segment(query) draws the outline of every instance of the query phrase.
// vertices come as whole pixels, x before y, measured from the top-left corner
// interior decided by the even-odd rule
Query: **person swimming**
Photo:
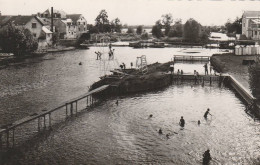
[[[162,131],[161,127],[158,132],[159,134],[163,134]]]
[[[169,139],[170,133],[167,133],[166,136],[167,139]]]
[[[116,104],[117,106],[119,104],[117,99]]]
[[[152,113],[151,115],[150,113],[149,118],[153,117]]]
[[[198,125],[202,124],[201,123],[199,119],[198,121]]]
[[[185,119],[184,121],[183,117],[182,115],[179,123],[179,125],[182,127],[186,126],[185,125]]]
[[[208,165],[210,160],[212,159],[210,154],[210,150],[208,148],[208,150],[204,152],[203,157],[203,165]]]

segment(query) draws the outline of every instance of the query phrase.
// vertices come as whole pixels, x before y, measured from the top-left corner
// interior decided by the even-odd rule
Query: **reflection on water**
[[[173,85],[161,91],[152,92],[145,94],[137,94],[130,97],[125,97],[119,98],[119,105],[115,105],[116,99],[108,100],[92,110],[81,114],[76,120],[72,121],[66,122],[64,126],[54,131],[43,141],[39,142],[35,145],[28,148],[22,156],[17,156],[12,158],[12,163],[21,162],[25,164],[36,164],[40,163],[55,164],[201,164],[202,160],[202,155],[205,150],[210,149],[213,159],[211,164],[252,164],[257,163],[257,157],[259,160],[259,122],[255,122],[249,117],[244,112],[245,107],[238,98],[236,98],[233,92],[226,88],[218,88],[216,85],[203,87],[187,85]],[[204,120],[203,115],[208,106],[211,110],[212,117],[207,121]],[[185,127],[182,131],[178,124],[180,116],[184,116],[186,123]],[[158,131],[161,127],[163,134],[159,136]],[[201,126],[197,125],[197,120],[201,120]],[[170,133],[170,139],[166,138],[166,133]],[[154,114],[152,118],[148,118],[150,114]]]

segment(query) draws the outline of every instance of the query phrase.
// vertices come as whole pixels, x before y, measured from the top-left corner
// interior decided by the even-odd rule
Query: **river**
[[[259,163],[259,144],[259,121],[255,121],[245,113],[245,106],[232,90],[225,87],[220,87],[216,84],[203,86],[186,83],[179,85],[173,85],[161,90],[116,98],[111,98],[93,109],[84,112],[74,119],[64,122],[42,138],[37,139],[18,150],[7,159],[8,164],[201,164],[202,155],[205,150],[210,149],[213,159],[211,164],[254,164]],[[28,59],[18,64],[14,64],[5,69],[0,70],[1,91],[0,124],[4,124],[15,121],[35,112],[38,112],[45,108],[52,108],[60,103],[85,93],[93,82],[98,81],[100,74],[99,68],[102,64],[97,60],[94,52],[102,49],[98,47],[93,47],[88,50],[79,50],[45,55],[43,57]],[[119,47],[114,50],[119,63],[124,62],[128,68],[131,62],[135,62],[137,56],[146,55],[148,63],[169,61],[175,55],[190,55],[189,51],[193,51],[193,55],[211,55],[219,50],[197,49],[188,50],[177,48],[151,49],[134,49],[127,47]],[[191,72],[195,69],[203,74],[203,64],[183,64],[177,63],[174,68],[181,69],[185,72]],[[203,119],[203,115],[207,108],[211,108],[212,117],[207,121]],[[184,116],[186,123],[185,129],[181,130],[178,125],[180,116]],[[157,134],[160,127],[163,131],[163,135]],[[170,139],[165,138],[167,133],[171,134]],[[114,104],[117,98],[119,101],[119,105]],[[153,118],[148,118],[149,114],[153,114]],[[196,124],[199,119],[202,125]]]

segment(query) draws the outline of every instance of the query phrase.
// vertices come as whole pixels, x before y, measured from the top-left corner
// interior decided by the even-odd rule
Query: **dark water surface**
[[[205,150],[210,149],[213,159],[211,164],[258,164],[260,154],[259,121],[255,121],[244,112],[245,106],[236,96],[233,91],[216,85],[194,86],[190,84],[174,85],[162,90],[118,98],[119,106],[114,105],[117,99],[113,98],[90,110],[82,112],[79,116],[65,122],[61,122],[57,127],[42,138],[36,139],[7,158],[8,164],[201,164],[202,155]],[[0,125],[15,121],[35,112],[38,112],[45,108],[53,108],[59,104],[87,92],[90,85],[95,81],[99,81],[101,63],[95,59],[94,52],[102,49],[93,47],[89,50],[81,50],[50,54],[42,57],[30,59],[14,65],[0,71],[0,104]],[[116,56],[119,63],[125,62],[128,68],[131,62],[135,62],[136,57],[145,54],[149,63],[157,62],[167,62],[176,54],[186,54],[182,49],[173,48],[157,49],[134,49],[125,47],[116,49]],[[175,68],[182,69],[186,72],[191,72],[195,69],[203,74],[203,64],[176,64]],[[203,114],[209,106],[213,115],[207,122],[203,118]],[[184,116],[186,123],[185,129],[181,131],[178,125],[180,116]],[[203,49],[195,55],[212,55],[213,51]],[[25,137],[29,134],[30,129],[23,127],[22,132]],[[157,133],[160,127],[163,131],[163,136]],[[30,127],[35,125],[37,132],[37,123],[31,123]],[[170,139],[165,138],[167,133],[171,134]],[[201,126],[197,125],[197,120],[201,120]],[[152,118],[147,119],[150,114],[154,114]],[[57,118],[62,114],[56,114]],[[22,138],[17,135],[17,139]]]

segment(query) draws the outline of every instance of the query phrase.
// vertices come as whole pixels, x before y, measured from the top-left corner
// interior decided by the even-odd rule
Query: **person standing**
[[[208,66],[206,62],[204,66],[205,70],[205,75],[208,75]]]
[[[130,64],[131,66],[131,70],[133,66],[133,62],[131,62]]]
[[[185,119],[184,121],[183,117],[182,115],[179,123],[179,125],[182,127],[186,126],[185,125]]]
[[[174,65],[172,64],[171,63],[170,68],[171,74],[175,73],[174,72]]]
[[[204,117],[207,121],[207,118],[208,114],[212,115],[209,113],[210,109],[208,108],[206,112],[204,113]]]

